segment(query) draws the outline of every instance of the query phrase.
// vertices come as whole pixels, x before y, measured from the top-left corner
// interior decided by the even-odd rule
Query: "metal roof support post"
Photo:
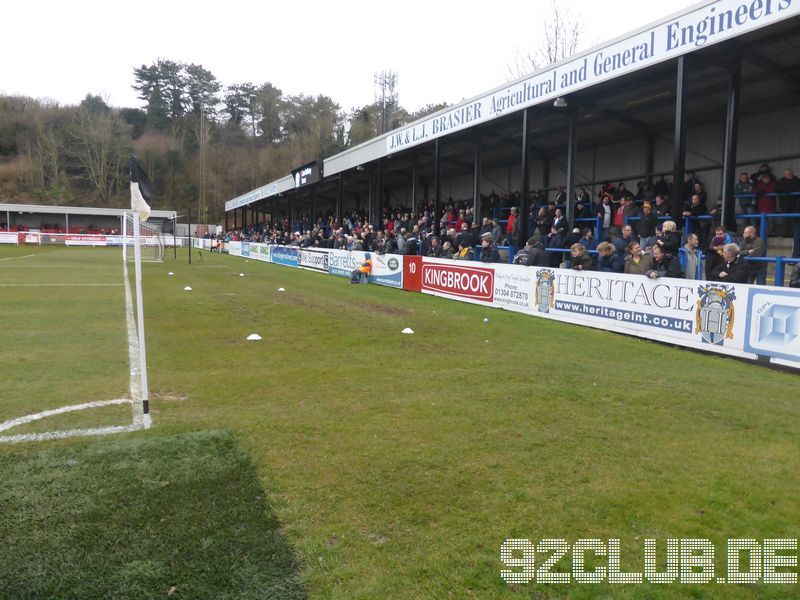
[[[287,207],[289,226],[289,231],[290,233],[294,232],[294,215],[293,204],[292,200],[294,195],[291,196],[287,195]]]
[[[277,196],[273,196],[271,204],[271,211],[270,218],[271,216],[270,222],[271,220],[272,229],[276,227],[278,223],[277,204]]]
[[[687,76],[687,56],[682,56],[677,59],[675,126],[673,156],[673,182],[670,202],[671,214],[674,221],[679,222],[682,209],[683,197],[683,187],[685,172],[686,132],[686,105],[688,81]]]
[[[341,228],[343,220],[343,172],[339,172],[337,183],[336,196],[335,217],[336,221]]]
[[[246,229],[247,225],[247,206],[243,206],[242,209],[242,220],[243,218],[242,225],[242,230]]]
[[[311,228],[313,229],[316,223],[317,216],[316,209],[316,197],[314,187],[312,185],[309,191],[310,197],[310,220]]]
[[[520,234],[518,239],[513,240],[513,244],[519,248],[522,244],[522,240],[527,240],[529,236],[528,226],[529,222],[529,172],[530,174],[529,161],[530,146],[529,137],[529,124],[530,110],[529,106],[522,111],[522,132],[521,165],[520,204],[518,217],[520,220]]]
[[[653,183],[654,168],[655,162],[655,149],[656,139],[654,134],[648,132],[646,136],[646,154],[645,161],[646,159],[645,172],[646,174],[645,179],[646,183],[651,184]]]
[[[435,235],[439,235],[439,219],[438,215],[440,206],[441,188],[441,176],[440,172],[441,154],[441,147],[440,140],[438,137],[435,141],[434,156],[434,199],[433,212],[431,220],[431,228]]]
[[[383,185],[383,158],[377,159],[377,170],[375,180],[374,193],[370,199],[370,223],[377,229],[381,229],[382,223]]]
[[[411,212],[418,218],[417,211],[418,213],[418,169],[417,160],[415,159],[412,167],[411,184]]]
[[[574,226],[574,209],[575,187],[575,173],[577,149],[577,126],[578,112],[576,108],[570,107],[569,112],[568,146],[567,151],[566,186],[566,212],[565,216],[570,226]]]
[[[737,231],[737,224],[735,218],[735,202],[734,193],[736,178],[736,165],[739,107],[741,83],[741,51],[737,49],[734,54],[729,80],[723,158],[722,194],[723,202],[721,216],[721,222],[729,231]]]
[[[481,214],[481,181],[482,169],[480,144],[476,141],[474,148],[474,167],[473,190],[473,223],[477,223],[480,224]]]
[[[228,211],[225,211],[224,219],[225,227],[225,232],[229,231],[228,222]]]
[[[547,191],[550,186],[550,157],[544,157],[543,160],[542,189]],[[546,194],[549,192],[545,192]]]

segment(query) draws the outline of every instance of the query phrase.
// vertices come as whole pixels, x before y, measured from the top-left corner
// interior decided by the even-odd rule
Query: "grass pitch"
[[[796,497],[800,475],[797,375],[613,334],[376,286],[350,286],[344,279],[208,253],[187,266],[185,253],[176,261],[144,266],[144,296],[153,429],[108,440],[87,440],[2,447],[5,494],[28,495],[41,452],[98,452],[108,443],[116,453],[137,454],[136,444],[180,444],[195,432],[226,430],[254,463],[267,502],[259,509],[268,529],[273,513],[288,544],[267,552],[291,586],[296,575],[310,598],[359,598],[520,597],[785,598],[799,595],[797,585],[507,585],[500,577],[499,547],[506,538],[621,539],[623,570],[642,571],[643,538],[657,538],[662,558],[666,538],[708,537],[717,547],[717,568],[724,573],[726,538],[797,538],[800,507]],[[67,388],[59,402],[87,392],[76,367],[48,365],[21,371],[4,386],[1,419],[19,416],[21,398],[32,411],[51,407],[47,392],[54,386]],[[75,300],[95,315],[108,310],[116,349],[76,360],[81,369],[107,378],[100,389],[127,387],[123,288],[110,288],[107,309],[97,300]],[[92,537],[55,534],[33,552],[19,554],[28,566],[9,571],[3,565],[24,542],[12,534],[16,521],[0,520],[0,535],[12,540],[0,561],[4,581],[25,585],[25,569],[48,563],[66,547],[91,548]],[[86,571],[113,583],[100,594],[135,597],[126,586],[151,581],[146,569],[126,580],[128,554],[90,553]],[[118,251],[59,249],[40,259],[66,275],[62,260],[116,266],[115,282],[122,278]],[[166,579],[218,578],[235,565],[178,559],[161,570],[160,594]],[[136,469],[107,480],[108,470],[98,464],[94,479],[113,489],[147,488],[148,472]],[[35,323],[52,328],[63,318],[57,297],[43,298]],[[240,589],[269,590],[257,577],[266,564],[257,562],[237,579]],[[155,524],[144,533],[149,544],[164,545],[170,530]],[[75,502],[93,502],[101,491],[88,485],[71,490]],[[54,514],[80,528],[88,518],[58,505]],[[113,532],[120,526],[111,513],[95,512],[91,517]],[[25,522],[28,530],[43,532],[46,520],[32,514]],[[82,582],[57,588],[62,596],[83,595]],[[208,534],[199,526],[186,535],[201,546]],[[194,519],[204,504],[188,502],[184,519]],[[4,282],[10,265],[40,258],[0,262],[0,277]],[[14,277],[41,277],[35,269],[14,269]],[[208,597],[172,582],[183,597]],[[25,317],[26,300],[14,299],[19,320]],[[84,427],[109,416],[86,413]],[[0,340],[4,353],[13,340],[4,328]],[[236,496],[243,483],[218,484]],[[24,288],[0,288],[5,308],[8,295]],[[41,340],[29,342],[26,353],[41,351]],[[24,389],[45,376],[35,395]],[[254,331],[265,338],[260,342],[244,341]],[[186,465],[186,472],[203,473],[201,465]],[[249,561],[264,551],[254,544]],[[0,260],[13,252],[0,248]],[[400,335],[409,326],[416,335]]]

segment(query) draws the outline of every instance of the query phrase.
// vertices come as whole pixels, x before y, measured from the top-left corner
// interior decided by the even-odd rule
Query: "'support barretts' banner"
[[[297,265],[301,268],[313,270],[321,272],[328,273],[329,271],[328,262],[329,264],[328,250],[313,249],[307,248],[298,251],[298,260]]]

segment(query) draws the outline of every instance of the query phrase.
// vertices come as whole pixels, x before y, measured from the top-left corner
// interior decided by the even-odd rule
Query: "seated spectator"
[[[452,259],[454,255],[454,250],[450,241],[448,240],[442,245],[441,258]]]
[[[740,249],[738,245],[731,243],[723,245],[722,257],[723,261],[713,270],[711,280],[716,281],[721,281],[733,283],[746,283],[749,275],[748,269],[740,255]]]
[[[366,253],[364,261],[359,265],[352,271],[351,276],[350,283],[357,284],[362,278],[368,278],[369,275],[372,269],[372,262],[370,253]]]
[[[673,255],[665,251],[662,246],[657,243],[653,248],[652,252],[652,256],[654,264],[652,269],[646,271],[645,276],[653,279],[665,277],[670,278],[682,278],[683,274],[679,260]]]
[[[624,268],[624,261],[622,255],[617,253],[614,244],[607,242],[601,242],[597,248],[598,254],[597,271],[621,273]]]
[[[439,238],[436,236],[431,236],[430,245],[425,255],[429,257],[433,257],[438,258],[442,256],[442,247],[439,242]]]
[[[551,258],[541,242],[536,242],[530,246],[530,249],[527,257],[526,266],[541,267],[549,267],[551,263]]]
[[[486,263],[497,263],[501,262],[501,258],[497,246],[493,243],[491,234],[483,234],[481,237],[481,250],[480,261]]]
[[[571,246],[571,260],[568,268],[575,270],[588,271],[592,270],[592,259],[585,247],[581,243],[576,243]]]
[[[564,241],[564,247],[571,247],[572,244],[580,242],[582,238],[581,230],[576,226],[566,237]]]
[[[641,246],[638,242],[630,242],[628,249],[628,255],[625,259],[624,266],[624,273],[629,274],[634,274],[643,275],[652,268],[653,263],[651,255],[643,253]]]
[[[621,236],[613,236],[611,242],[615,248],[617,253],[621,258],[625,253],[629,244],[634,241],[633,232],[631,225],[623,225],[621,232]],[[599,250],[599,243],[598,248]]]
[[[464,260],[469,261],[474,260],[474,252],[470,244],[468,246],[466,241],[462,240],[459,244],[458,251],[451,257],[455,260]]]
[[[581,239],[578,241],[585,246],[587,250],[594,250],[597,248],[598,242],[594,237],[592,229],[587,227],[583,230]]]

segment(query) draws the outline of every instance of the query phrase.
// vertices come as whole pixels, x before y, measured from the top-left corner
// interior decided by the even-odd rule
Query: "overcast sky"
[[[506,83],[516,56],[539,47],[542,27],[552,0],[467,1],[463,0],[408,0],[394,3],[341,0],[287,2],[230,0],[214,3],[169,0],[125,2],[86,0],[29,0],[3,3],[3,55],[0,59],[0,93],[51,98],[63,104],[76,104],[88,93],[103,95],[112,106],[144,106],[131,87],[134,68],[161,58],[204,65],[225,85],[249,81],[258,84],[269,81],[286,94],[327,95],[345,109],[374,102],[373,74],[384,69],[397,72],[399,103],[411,112],[430,103],[454,103]],[[572,0],[571,4],[559,1],[583,22],[584,34],[580,49],[617,37],[693,4],[692,0],[608,0],[604,2]]]

